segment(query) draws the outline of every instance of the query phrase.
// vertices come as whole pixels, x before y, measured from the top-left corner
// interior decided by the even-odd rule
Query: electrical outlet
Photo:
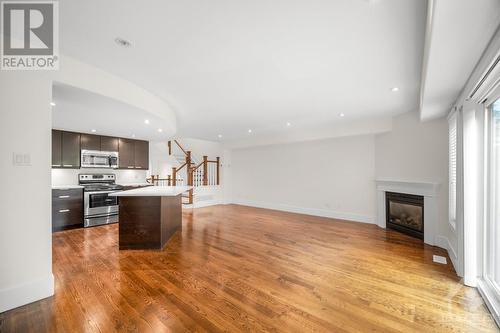
[[[28,153],[15,153],[14,151],[13,156],[13,165],[16,166],[31,166],[31,155]]]

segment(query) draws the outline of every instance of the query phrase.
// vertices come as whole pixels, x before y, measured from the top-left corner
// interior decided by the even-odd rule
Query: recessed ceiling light
[[[345,114],[344,113],[340,113],[339,116],[341,117],[345,117]]]
[[[91,132],[94,133],[96,132],[96,129],[92,129]]]
[[[134,138],[136,137],[135,134],[132,134],[131,137]]]
[[[248,129],[248,133],[252,133],[252,129]]]
[[[56,106],[56,103],[55,102],[51,102],[50,105],[52,106]]]
[[[394,87],[390,90],[393,92],[398,92],[399,90],[399,88],[398,87]]]
[[[289,123],[288,121],[286,124],[287,127],[290,127],[291,125],[290,121]]]
[[[218,138],[222,138],[222,135],[220,134],[218,134]]]
[[[159,127],[158,132],[162,133],[160,132],[162,132],[164,131],[160,128]]]
[[[145,119],[144,122],[145,124],[149,124],[151,122],[147,119]]]
[[[116,38],[115,39],[116,44],[122,47],[128,48],[129,47],[132,45],[130,42],[122,38],[118,37]]]

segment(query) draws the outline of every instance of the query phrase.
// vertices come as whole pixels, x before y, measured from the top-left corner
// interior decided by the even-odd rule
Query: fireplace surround
[[[377,225],[382,228],[387,228],[386,209],[386,192],[402,193],[423,196],[425,208],[423,214],[424,215],[425,227],[423,232],[424,236],[424,243],[431,245],[436,245],[446,249],[448,246],[448,242],[446,238],[439,235],[438,232],[439,207],[438,202],[440,190],[440,183],[436,182],[400,180],[396,179],[379,179],[375,180],[377,197]]]

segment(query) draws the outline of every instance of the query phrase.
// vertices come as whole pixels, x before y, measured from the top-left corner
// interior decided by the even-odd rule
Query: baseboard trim
[[[322,209],[301,207],[284,204],[271,203],[267,203],[255,201],[245,200],[233,200],[233,203],[236,204],[247,206],[277,210],[308,215],[338,219],[371,224],[375,224],[375,216],[368,216],[350,213],[348,213]]]
[[[20,306],[52,296],[54,293],[54,277],[51,273],[50,275],[30,282],[19,285],[17,285],[7,289],[0,290],[0,313],[16,308]]]
[[[444,249],[447,250],[449,256],[453,266],[457,275],[462,277],[462,275],[458,268],[458,256],[455,249],[454,248],[448,238],[444,236],[439,235],[435,237],[435,242],[436,246]]]

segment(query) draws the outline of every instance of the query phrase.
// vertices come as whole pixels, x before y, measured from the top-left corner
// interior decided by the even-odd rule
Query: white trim
[[[377,190],[386,191],[398,191],[401,193],[413,194],[418,195],[434,197],[437,196],[438,191],[440,184],[436,182],[418,181],[401,180],[387,179],[377,179],[376,182],[377,186]]]
[[[44,298],[54,295],[54,276],[51,274],[48,276],[26,283],[9,288],[0,290],[0,313]]]
[[[487,282],[482,278],[477,278],[477,288],[482,297],[491,313],[491,314],[498,326],[500,326],[500,301],[495,297],[496,293],[492,290]]]
[[[351,221],[371,224],[375,224],[375,216],[362,215],[358,214],[322,209],[314,208],[309,208],[277,203],[268,203],[248,200],[240,199],[236,199],[232,201],[235,204],[254,207],[270,209],[289,212],[315,216],[331,218]]]
[[[447,251],[453,266],[458,276],[459,275],[460,277],[460,274],[457,268],[458,260],[458,256],[456,251],[447,237],[441,235],[437,235],[435,239],[435,246],[445,249]]]

